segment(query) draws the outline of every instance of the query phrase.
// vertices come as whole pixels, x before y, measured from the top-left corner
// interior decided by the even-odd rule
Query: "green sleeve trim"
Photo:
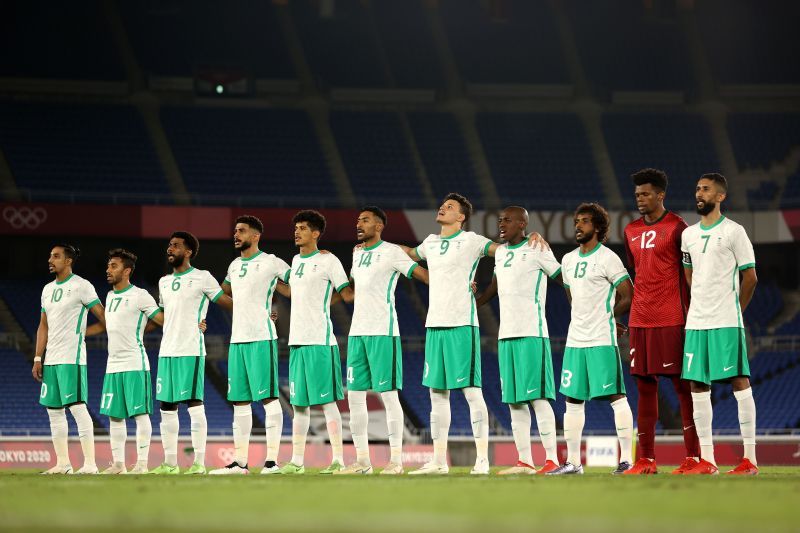
[[[562,271],[563,270],[559,267],[556,271],[549,276],[551,278],[549,279],[554,279],[558,277],[561,273]]]
[[[488,255],[490,246],[494,243],[492,241],[488,241],[490,242],[487,242],[483,250],[483,254],[484,256]]]
[[[46,314],[46,310],[42,307],[41,308],[41,313],[42,313]]]
[[[231,282],[227,277],[223,280],[223,283],[229,284],[230,286]]]
[[[341,292],[342,290],[350,285],[349,282],[345,282],[338,287],[336,289],[337,292]]]
[[[683,262],[683,267],[687,269],[693,269],[693,268],[692,264],[687,263]]]
[[[563,286],[568,289],[570,288],[570,285],[566,284],[568,283],[563,283]]]
[[[623,276],[614,283],[611,285],[615,288],[624,281],[630,279],[630,275],[626,274]]]
[[[290,269],[288,270],[287,270],[283,278],[283,282],[287,284],[289,283],[290,273],[291,275],[291,269]]]
[[[424,259],[424,258],[419,252],[419,246],[418,246],[414,248],[414,252],[420,259]]]
[[[85,308],[90,309],[96,305],[100,303],[100,299],[96,299],[86,304]]]
[[[411,279],[413,271],[419,266],[416,262],[412,264],[406,274],[406,277]]]
[[[746,270],[751,268],[755,268],[755,263],[747,263],[749,264],[742,265],[738,267],[738,270],[741,271]]]
[[[214,303],[216,303],[219,298],[224,294],[224,291],[221,290],[210,300]]]
[[[152,319],[158,314],[163,311],[160,309],[162,308],[156,308],[149,316],[148,314],[148,319]]]

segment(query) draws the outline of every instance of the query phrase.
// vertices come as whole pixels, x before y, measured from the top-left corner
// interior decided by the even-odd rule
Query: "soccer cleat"
[[[71,465],[67,464],[68,465],[57,465],[45,471],[41,472],[42,475],[69,475],[73,474],[73,470]]]
[[[237,462],[235,461],[222,468],[212,470],[208,473],[211,475],[246,475],[250,473],[250,472],[247,466],[248,465],[242,466]]]
[[[344,469],[344,467],[339,461],[335,460],[330,464],[330,466],[320,471],[319,474],[326,475],[330,475],[338,472]]]
[[[692,468],[684,472],[684,475],[717,475],[719,472],[717,466],[710,462],[703,459],[701,459],[699,463]]]
[[[449,473],[449,467],[445,464],[446,465],[441,465],[432,461],[423,465],[423,466],[416,470],[409,472],[409,475],[444,475]]]
[[[191,467],[183,473],[186,475],[203,475],[208,473],[205,466],[201,464],[197,463],[193,463]]]
[[[734,475],[752,475],[750,476],[758,475],[759,471],[758,467],[752,463],[749,459],[744,458],[739,465],[733,469],[727,472],[727,474]]]
[[[559,468],[559,465],[553,461],[547,460],[543,466],[535,473],[538,475],[545,475]]]
[[[471,475],[490,475],[490,467],[489,463],[488,458],[477,459],[474,467],[470,472]]]
[[[74,473],[76,474],[83,475],[92,475],[99,474],[99,471],[96,465],[85,465]]]
[[[263,467],[259,474],[267,475],[272,474],[276,474],[280,473],[280,468],[275,461],[266,461]]]
[[[380,473],[382,475],[400,475],[404,473],[403,465],[393,462],[389,462],[386,466]]]
[[[333,472],[334,475],[368,475],[373,473],[373,468],[370,464],[366,465],[356,462],[342,469]]]
[[[286,475],[290,475],[303,474],[305,473],[305,469],[303,465],[297,465],[293,463],[289,462],[282,467],[278,470],[277,474]]]
[[[534,475],[537,473],[534,467],[523,462],[522,461],[518,461],[515,466],[499,471],[497,475]]]
[[[618,475],[623,474],[632,469],[632,465],[629,462],[625,461],[624,462],[620,462],[617,468],[613,471],[612,470],[612,475]]]
[[[548,476],[553,475],[581,475],[584,473],[582,465],[574,465],[566,461],[563,465],[547,473]]]
[[[148,474],[157,475],[172,475],[179,474],[180,470],[177,465],[173,466],[163,463],[158,467],[148,472]]]
[[[126,466],[125,468],[124,463],[112,463],[108,468],[100,473],[104,475],[119,474],[123,474],[127,473]]]
[[[634,463],[633,467],[629,469],[622,474],[627,475],[639,475],[658,474],[656,463],[654,459],[644,458],[640,458]]]
[[[148,474],[148,468],[146,463],[137,463],[128,471],[124,474],[133,475],[137,475]]]
[[[692,457],[686,457],[682,463],[675,469],[671,473],[675,475],[683,475],[689,470],[695,467],[698,463],[698,461]]]

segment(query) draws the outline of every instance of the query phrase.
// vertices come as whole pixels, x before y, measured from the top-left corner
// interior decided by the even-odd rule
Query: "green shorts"
[[[425,349],[425,365],[423,375],[423,385],[433,389],[446,390],[475,386],[481,387],[480,342],[478,327],[467,326],[457,327],[427,327]]]
[[[720,328],[707,330],[687,330],[684,345],[684,354],[682,372],[682,379],[710,384],[715,381],[722,381],[741,376],[750,376],[750,372],[745,337],[745,332],[743,328]]]
[[[87,365],[67,364],[43,365],[43,378],[40,393],[40,404],[49,408],[62,408],[75,403],[86,402],[88,398],[87,373]]]
[[[289,380],[290,384],[290,404],[297,406],[306,406],[326,404],[343,399],[340,352],[337,345],[330,346],[320,345],[304,345],[302,346],[290,346]]]
[[[143,414],[151,414],[153,405],[151,376],[149,371],[127,371],[115,373],[106,374],[104,379],[101,397],[100,414],[115,418],[124,419]]]
[[[232,402],[246,402],[258,401],[269,398],[275,398],[279,397],[278,380],[278,345],[277,340],[264,340],[245,343],[231,343],[229,347],[228,362],[228,382],[227,399]]]
[[[205,357],[189,357],[159,357],[158,364],[156,386],[156,400],[167,403],[177,403],[192,400],[204,400],[204,377]]]
[[[555,400],[555,390],[551,351],[549,338],[537,337],[522,337],[498,340],[499,369],[500,373],[502,401],[506,403],[518,403],[541,399]]]
[[[566,347],[564,355],[559,393],[570,398],[584,401],[626,393],[623,377],[620,355],[616,346],[599,346],[583,348]]]
[[[372,390],[376,392],[383,392],[402,389],[402,352],[400,338],[396,336],[352,336],[348,338],[347,359],[347,386],[349,390],[360,391]]]

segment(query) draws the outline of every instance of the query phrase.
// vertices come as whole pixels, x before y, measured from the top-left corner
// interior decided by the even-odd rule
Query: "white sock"
[[[533,462],[531,450],[531,441],[530,437],[531,419],[530,411],[527,403],[519,403],[515,404],[509,404],[511,419],[511,427],[514,440],[518,453],[518,460],[530,466],[533,466]]]
[[[693,408],[693,418],[701,450],[701,458],[713,464],[715,464],[712,434],[713,411],[711,401],[711,390],[697,393],[692,392]]]
[[[233,423],[234,459],[240,467],[246,467],[248,462],[248,457],[250,437],[252,429],[252,411],[250,403],[245,405],[233,405]]]
[[[50,422],[51,436],[57,461],[57,466],[65,466],[70,465],[70,460],[68,452],[68,426],[65,409],[56,409],[46,408]]]
[[[449,390],[444,390],[430,389],[431,403],[432,408],[430,416],[430,425],[434,451],[433,462],[442,466],[447,464],[447,450],[449,431],[451,421],[450,398],[450,394]]]
[[[368,442],[368,426],[367,391],[358,391],[348,390],[348,401],[350,412],[350,429],[354,446],[356,451],[356,461],[363,465],[371,464],[370,460]]]
[[[177,410],[173,411],[167,411],[161,410],[161,419],[160,428],[162,444],[164,451],[164,463],[172,467],[177,466],[179,420]]]
[[[194,454],[194,464],[204,465],[208,426],[204,406],[203,404],[188,408],[188,412],[190,416],[191,430],[191,437]]]
[[[325,418],[332,450],[332,461],[337,461],[341,464],[344,465],[343,452],[342,419],[337,405],[334,401],[326,404],[322,405],[323,411]]]
[[[546,460],[559,464],[557,453],[557,445],[556,424],[554,412],[552,406],[548,400],[543,399],[539,399],[532,402],[536,418],[538,431],[539,431],[541,442],[546,453]]]
[[[304,454],[307,435],[310,424],[310,407],[293,406],[292,443],[292,457],[291,462],[298,466],[304,466]]]
[[[620,452],[619,463],[625,462],[632,464],[633,417],[626,397],[610,403],[614,413],[615,425],[620,447]]]
[[[753,465],[757,465],[755,449],[756,447],[756,408],[751,387],[741,391],[734,391],[734,395],[737,401],[739,422],[744,448],[744,458],[748,459]]]
[[[94,428],[93,421],[84,403],[76,404],[69,407],[71,413],[76,422],[77,428],[82,450],[84,455],[84,467],[96,467],[94,440]]]
[[[265,415],[266,443],[267,452],[266,457],[267,461],[277,461],[280,447],[283,428],[283,410],[279,399],[275,399],[264,405]]]
[[[476,461],[488,461],[488,443],[489,421],[488,409],[483,396],[481,387],[467,387],[462,390],[469,405],[471,422],[476,446]]]
[[[404,415],[397,390],[394,390],[381,393],[381,397],[386,411],[388,434],[391,456],[389,461],[402,466],[402,447],[404,431]]]
[[[567,402],[563,425],[564,427],[564,437],[567,444],[568,454],[566,461],[576,466],[581,465],[581,458],[580,449],[582,437],[582,432],[585,422],[585,403],[576,404]]]
[[[127,437],[127,425],[125,419],[118,419],[110,418],[109,432],[110,436],[110,444],[113,462],[118,465],[125,463],[125,448]]]
[[[148,465],[149,453],[152,434],[152,426],[150,418],[148,414],[134,416],[136,426],[137,463],[146,466]]]

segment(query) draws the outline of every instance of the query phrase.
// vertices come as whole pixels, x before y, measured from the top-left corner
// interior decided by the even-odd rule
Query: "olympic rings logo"
[[[3,210],[3,218],[13,229],[25,229],[34,230],[46,222],[47,218],[47,211],[42,207],[31,208],[26,206],[19,207],[7,206]]]

